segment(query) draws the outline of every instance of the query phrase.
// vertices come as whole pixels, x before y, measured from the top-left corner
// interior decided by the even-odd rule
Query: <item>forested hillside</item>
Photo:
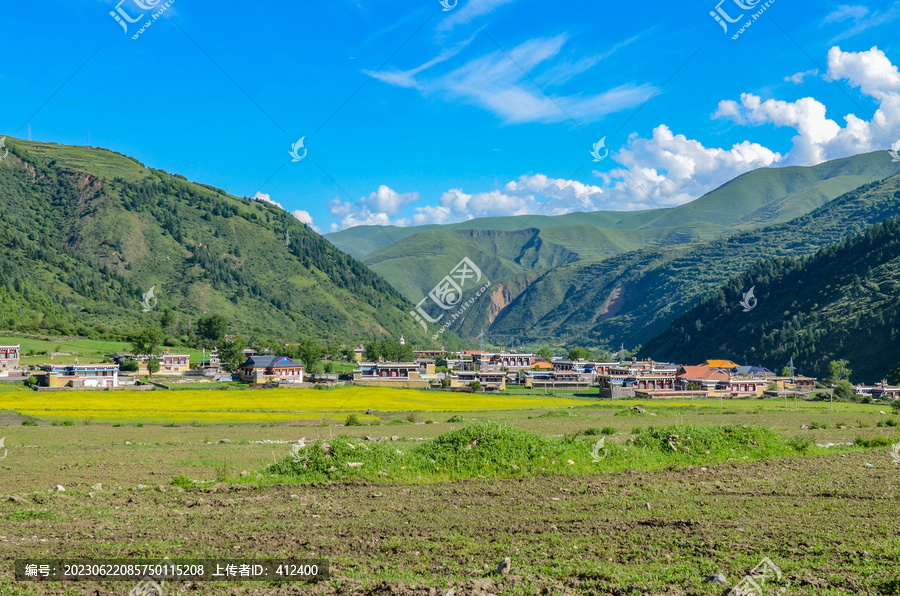
[[[408,313],[413,307],[389,284],[278,207],[247,198],[234,197],[217,188],[187,181],[184,177],[146,168],[134,159],[102,149],[44,144],[7,138],[10,154],[0,164],[0,328],[13,331],[126,337],[133,329],[166,321],[171,336],[185,335],[200,315],[218,313],[229,319],[231,332],[293,340],[300,336],[339,340],[405,335],[413,341],[425,335]]]
[[[764,365],[772,370],[780,370],[792,357],[799,371],[824,378],[829,360],[847,358],[854,373],[854,381],[879,382],[900,360],[900,217],[870,227],[863,233],[830,245],[807,257],[763,260],[726,283],[697,306],[676,319],[669,329],[646,344],[644,354],[694,364],[709,358],[729,358],[740,363]],[[740,302],[752,286],[756,301],[747,301],[752,308],[746,313]]]
[[[760,259],[810,255],[825,246],[839,241],[889,217],[900,216],[900,175],[865,185],[834,200],[808,214],[785,223],[693,245],[637,251],[597,262],[583,262],[556,268],[543,275],[501,312],[491,328],[493,336],[517,342],[549,342],[556,338],[573,337],[583,341],[607,342],[614,347],[623,342],[627,347],[643,344],[666,329],[681,314],[733,276],[748,270]]]

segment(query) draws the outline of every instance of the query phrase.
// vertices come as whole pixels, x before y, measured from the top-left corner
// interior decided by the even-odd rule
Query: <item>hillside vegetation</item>
[[[730,280],[698,305],[677,318],[670,328],[647,344],[645,353],[680,362],[696,363],[710,357],[729,358],[742,363],[758,363],[777,371],[791,358],[801,371],[821,377],[826,377],[828,361],[846,357],[856,377],[869,382],[878,381],[900,361],[900,217],[870,227],[863,233],[828,246],[807,257],[770,259],[759,262],[748,271]],[[739,303],[743,296],[753,286],[757,305],[747,313]]]
[[[617,346],[622,343],[629,347],[642,344],[666,330],[675,319],[732,277],[750,269],[758,260],[776,257],[798,257],[813,254],[821,248],[863,231],[869,226],[900,214],[900,175],[885,180],[865,185],[834,200],[808,214],[785,223],[692,245],[636,251],[600,261],[583,262],[556,268],[543,275],[501,312],[490,328],[494,338],[504,337],[517,342],[548,342],[561,337],[576,337]]]
[[[284,211],[267,203],[228,195],[225,191],[145,167],[134,159],[103,149],[53,145],[7,138],[10,155],[0,163],[0,328],[21,332],[118,338],[127,336],[131,330],[161,322],[164,312],[176,338],[204,313],[219,313],[230,321],[230,331],[296,341],[298,334],[336,340],[404,334],[413,340],[424,335],[407,312],[413,307],[394,289],[358,261],[344,253]]]
[[[511,345],[524,342],[566,343],[575,338],[586,342],[636,345],[663,330],[685,304],[678,289],[672,305],[650,298],[654,308],[663,310],[659,322],[643,314],[618,320],[616,313],[640,309],[647,292],[655,294],[655,289],[642,284],[649,269],[688,254],[703,243],[794,220],[863,185],[898,173],[900,167],[883,151],[834,160],[812,167],[764,168],[746,173],[690,203],[674,208],[632,212],[573,213],[559,216],[527,216],[482,218],[445,226],[432,225],[407,228],[364,226],[327,235],[340,247],[356,255],[412,302],[419,302],[462,257],[470,257],[494,282],[489,297],[455,322],[452,328],[465,337],[475,338],[484,327],[494,343]],[[692,270],[687,293],[690,299],[721,280],[710,273],[734,274],[735,269],[709,271],[702,265]]]

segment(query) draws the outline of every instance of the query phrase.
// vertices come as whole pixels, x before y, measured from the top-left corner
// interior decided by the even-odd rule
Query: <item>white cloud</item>
[[[314,225],[312,216],[307,211],[298,209],[291,212],[294,217],[300,221],[309,225],[314,231],[321,233],[320,228]],[[273,200],[269,194],[264,193],[257,191],[252,198],[256,200],[274,205],[283,210],[285,210],[281,204]]]
[[[513,2],[516,0],[469,0],[465,5],[458,7],[442,20],[437,29],[439,34],[444,34],[450,31],[457,25],[471,22],[471,20],[492,12],[499,7]]]
[[[445,224],[480,217],[541,213],[551,215],[577,211],[626,210],[676,206],[695,199],[746,172],[761,167],[792,165],[815,165],[823,161],[889,147],[900,135],[900,70],[876,47],[860,52],[844,52],[833,46],[828,53],[828,70],[824,77],[843,82],[874,100],[878,107],[869,121],[850,113],[843,117],[844,127],[826,116],[826,105],[810,96],[793,101],[763,98],[751,93],[743,93],[738,100],[722,100],[712,117],[730,120],[743,127],[771,125],[795,129],[791,150],[783,154],[747,139],[726,148],[708,147],[699,141],[673,132],[666,124],[657,125],[649,139],[632,134],[624,146],[609,157],[618,165],[607,172],[593,172],[600,182],[594,185],[537,174],[523,176],[487,192],[453,187],[442,194],[437,205],[416,206],[410,218],[390,218],[414,201],[396,198],[418,196],[415,192],[398,195],[385,186],[361,200],[368,206],[382,208],[361,215],[358,208],[336,199],[331,206],[332,214],[343,218],[332,230],[360,224],[398,225]],[[493,74],[503,76],[503,67],[497,63],[478,68],[486,79]],[[798,75],[817,74],[813,71]]]
[[[900,2],[894,2],[891,6],[879,11],[870,11],[868,7],[857,5],[842,5],[827,15],[823,21],[823,24],[842,23],[843,31],[827,42],[829,45],[857,35],[871,28],[890,23],[900,17]],[[852,21],[853,25],[849,27],[844,21]]]
[[[404,193],[399,193],[385,185],[380,185],[378,190],[365,197],[361,197],[356,205],[350,201],[342,201],[338,196],[328,204],[329,212],[336,218],[340,218],[340,223],[331,225],[332,231],[360,225],[377,225],[384,226],[393,225],[402,226],[409,225],[409,221],[405,219],[392,220],[391,216],[396,215],[406,206],[420,199],[418,192]]]
[[[877,46],[862,52],[844,52],[836,45],[828,51],[828,77],[834,81],[844,80],[877,102],[878,108],[868,122],[851,113],[844,116],[844,127],[826,116],[826,106],[810,96],[792,102],[770,99],[764,101],[758,96],[748,93],[742,94],[739,102],[732,100],[722,100],[714,117],[729,119],[738,124],[758,126],[768,124],[795,129],[799,133],[792,138],[793,145],[783,163],[793,165],[813,165],[825,161],[886,147],[900,135],[900,72]]]
[[[862,6],[840,5],[839,7],[827,15],[823,22],[826,23],[841,22],[848,19],[857,20],[867,15],[869,11],[868,7]]]
[[[784,77],[784,81],[793,83],[794,84],[802,84],[804,80],[807,76],[814,76],[818,75],[818,69],[812,69],[810,70],[796,73],[792,75]]]
[[[317,226],[314,223],[313,217],[307,211],[298,209],[291,212],[292,215],[299,221],[308,225],[312,229],[318,233],[321,233],[321,229]]]
[[[281,204],[271,199],[270,195],[268,194],[257,191],[252,198],[264,202],[269,203],[278,207],[284,209]]]
[[[395,215],[404,207],[409,204],[418,200],[420,195],[416,192],[408,193],[399,193],[391,189],[385,185],[381,185],[376,192],[372,192],[364,202],[368,206],[378,212],[383,212],[390,215]]]
[[[574,62],[550,65],[543,74],[531,72],[557,58],[567,40],[564,34],[550,38],[540,38],[527,41],[507,52],[497,50],[476,58],[448,73],[427,80],[419,76],[432,66],[459,52],[468,42],[450,50],[445,50],[436,58],[418,67],[406,71],[394,70],[370,74],[383,82],[397,86],[415,88],[427,95],[466,102],[490,111],[508,123],[541,122],[558,122],[573,118],[577,120],[596,121],[609,114],[637,106],[649,99],[657,90],[653,85],[627,83],[597,94],[555,95],[551,97],[535,88],[528,76],[546,79],[546,85],[558,85],[594,66],[603,56],[588,57]]]

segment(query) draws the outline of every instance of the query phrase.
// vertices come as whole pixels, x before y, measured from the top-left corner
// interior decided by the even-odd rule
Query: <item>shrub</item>
[[[591,427],[584,431],[584,434],[588,436],[594,436],[599,435],[601,434],[601,430],[596,428]]]
[[[434,424],[434,421],[430,419],[427,419],[425,422],[425,424]]]
[[[63,426],[75,426],[75,422],[71,420],[64,420],[66,421],[62,421],[61,424]]]
[[[142,423],[139,423],[135,424],[136,429],[137,428],[140,428],[144,426],[144,424]]]
[[[22,422],[22,426],[38,426],[38,422],[37,421],[29,420],[25,420]]]
[[[111,426],[116,427],[122,427],[125,425],[121,423],[116,423]]]
[[[194,482],[190,479],[183,475],[179,475],[170,481],[170,485],[178,487],[185,489],[189,489],[194,486]]]
[[[82,419],[83,425],[88,426],[92,425],[94,421],[94,417],[85,417]]]
[[[170,427],[170,428],[174,427],[178,427],[180,426],[176,423],[174,422],[170,422],[163,425],[165,427]]]
[[[355,414],[350,414],[346,417],[345,422],[345,426],[349,427],[354,426],[364,426],[359,420],[358,415],[354,413]]]
[[[858,436],[853,443],[857,446],[866,448],[881,447],[889,446],[893,444],[893,440],[884,436],[878,436],[871,439],[866,439]]]
[[[411,412],[406,416],[406,420],[411,423],[416,423],[418,418],[416,414]]]
[[[616,430],[615,428],[608,426],[606,426],[601,429],[600,433],[603,435],[611,435],[615,434]]]
[[[463,422],[463,418],[459,415],[452,415],[447,421],[447,423],[458,423]]]

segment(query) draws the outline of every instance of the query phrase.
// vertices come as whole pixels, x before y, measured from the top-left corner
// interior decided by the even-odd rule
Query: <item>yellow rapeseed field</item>
[[[312,389],[205,390],[151,391],[81,391],[41,393],[26,391],[0,394],[0,409],[13,410],[45,420],[73,420],[78,422],[91,417],[95,422],[150,423],[260,423],[326,419],[341,420],[349,413],[357,413],[362,421],[373,418],[362,414],[371,408],[377,414],[387,412],[454,412],[498,410],[515,410],[579,406],[596,403],[596,398],[564,398],[541,395],[479,394],[361,387],[342,387],[324,391]]]

